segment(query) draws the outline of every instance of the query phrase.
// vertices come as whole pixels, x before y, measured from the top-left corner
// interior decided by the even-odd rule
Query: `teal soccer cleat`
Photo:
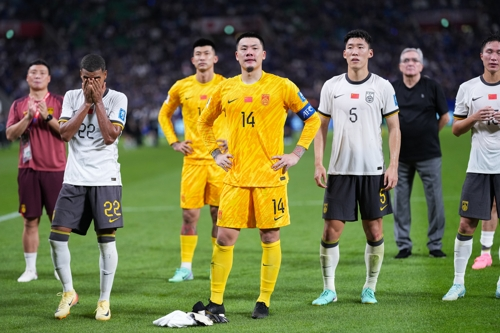
[[[175,273],[173,277],[168,280],[170,282],[180,282],[189,280],[193,280],[193,276],[192,271],[186,268],[178,268]]]
[[[453,284],[453,285],[447,293],[447,294],[443,296],[442,300],[445,301],[454,301],[460,298],[464,297],[466,290],[463,284]]]
[[[371,288],[365,288],[362,290],[361,297],[361,303],[366,304],[376,304],[377,302],[374,292]]]
[[[312,304],[313,305],[318,305],[318,306],[322,305],[326,305],[330,303],[338,301],[337,300],[337,295],[335,291],[332,291],[328,289],[325,289],[318,298],[313,301]]]

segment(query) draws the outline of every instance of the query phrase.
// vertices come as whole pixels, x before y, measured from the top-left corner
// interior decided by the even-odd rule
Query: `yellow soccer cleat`
[[[95,318],[97,320],[102,321],[106,321],[110,319],[111,317],[110,306],[109,301],[105,300],[103,300],[98,302],[97,308],[95,312],[96,313]]]
[[[58,296],[62,296],[62,298],[56,311],[54,315],[56,319],[63,319],[67,317],[70,313],[70,308],[78,303],[79,298],[77,293],[73,290],[68,292],[58,293]]]

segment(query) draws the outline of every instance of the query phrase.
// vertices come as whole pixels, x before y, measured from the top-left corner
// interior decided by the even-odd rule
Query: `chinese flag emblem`
[[[270,100],[270,95],[268,94],[262,94],[261,101],[262,105],[268,105]]]
[[[359,94],[355,93],[351,93],[351,99],[359,99]]]
[[[254,101],[252,100],[254,99],[250,96],[251,97],[245,97],[244,100],[245,103],[250,102]]]
[[[200,100],[206,100],[207,99],[207,95],[201,95],[200,98]]]
[[[491,100],[496,100],[497,98],[497,94],[488,94],[488,99]]]

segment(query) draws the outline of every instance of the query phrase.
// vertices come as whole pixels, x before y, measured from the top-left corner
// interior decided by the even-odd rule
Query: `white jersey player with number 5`
[[[100,272],[100,293],[95,316],[97,320],[105,321],[111,318],[109,300],[118,261],[115,239],[116,229],[123,227],[123,221],[121,204],[122,188],[117,144],[126,120],[127,97],[122,93],[106,88],[107,73],[104,59],[100,55],[89,54],[82,59],[80,66],[80,76],[82,80],[82,89],[68,91],[64,98],[60,121],[60,131],[62,139],[69,143],[69,154],[62,188],[56,203],[49,239],[54,266],[62,283],[63,291],[62,297],[54,317],[61,320],[69,315],[71,307],[77,303],[79,298],[73,287],[73,281],[70,266],[70,252],[68,246],[70,232],[85,235],[93,219],[100,252],[99,262]]]
[[[347,62],[348,73],[334,77],[326,82],[322,89],[318,111],[321,116],[321,126],[314,141],[315,163],[315,180],[317,185],[325,189],[323,208],[324,229],[320,244],[320,259],[323,277],[323,291],[318,298],[313,301],[312,305],[325,305],[337,300],[335,285],[335,274],[339,259],[339,241],[346,221],[358,221],[358,204],[366,240],[365,254],[366,278],[361,294],[361,303],[366,304],[378,303],[375,297],[376,286],[384,255],[384,243],[382,217],[392,213],[389,192],[397,184],[400,143],[400,134],[397,102],[394,90],[391,83],[368,71],[368,61],[373,55],[371,44],[371,37],[365,30],[352,30],[344,38],[345,49],[343,55]],[[332,118],[334,127],[334,135],[328,173],[323,166],[323,157],[329,123]],[[382,148],[382,135],[381,126],[385,118],[389,133],[390,165],[385,170]]]

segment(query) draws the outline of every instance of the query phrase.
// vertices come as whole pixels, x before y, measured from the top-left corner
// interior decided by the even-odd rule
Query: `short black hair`
[[[105,61],[100,55],[94,54],[88,54],[82,58],[80,65],[80,70],[84,69],[89,72],[94,72],[100,69],[104,72],[106,70],[106,66]]]
[[[42,65],[46,67],[47,67],[48,71],[48,75],[50,75],[50,67],[46,61],[42,59],[37,59],[28,64],[27,71],[28,72],[32,65]]]
[[[211,40],[204,38],[200,38],[193,43],[193,50],[197,47],[207,46],[211,46],[213,49],[215,54],[216,50],[215,43]]]
[[[490,33],[482,42],[481,47],[481,53],[482,53],[486,45],[486,44],[491,42],[496,41],[500,42],[500,34],[498,31]]]
[[[265,44],[263,38],[258,34],[254,32],[246,32],[239,35],[236,41],[236,48],[238,45],[240,40],[244,38],[258,38],[261,43],[263,47],[263,49],[265,48]]]
[[[344,38],[344,45],[347,45],[348,40],[352,38],[357,38],[364,39],[367,43],[370,48],[371,48],[372,39],[370,35],[365,30],[359,29],[354,29],[356,30],[352,30],[347,33]]]

